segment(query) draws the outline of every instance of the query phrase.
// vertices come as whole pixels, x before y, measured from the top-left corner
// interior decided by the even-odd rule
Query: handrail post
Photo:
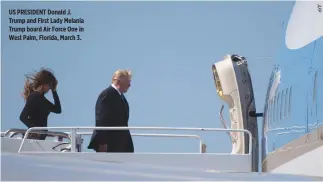
[[[24,144],[25,144],[25,140],[27,139],[30,132],[33,128],[28,128],[30,129],[27,129],[24,136],[23,137],[22,142],[18,150],[18,154],[20,154]]]
[[[206,144],[202,144],[201,149],[201,153],[206,153]]]
[[[76,130],[77,129],[73,128],[71,130],[71,152],[75,152],[76,150]]]
[[[81,140],[83,140],[81,135],[77,134],[76,135],[76,141],[75,139],[76,143],[77,152],[82,152],[82,145],[83,141]]]

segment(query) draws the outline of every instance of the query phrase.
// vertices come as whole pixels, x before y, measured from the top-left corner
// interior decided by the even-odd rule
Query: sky
[[[1,44],[1,132],[11,128],[26,128],[18,118],[25,102],[21,96],[25,79],[24,75],[44,67],[52,69],[59,81],[57,89],[62,105],[62,113],[49,115],[48,126],[95,126],[94,107],[99,93],[110,85],[113,72],[120,68],[131,69],[133,74],[132,86],[126,96],[130,106],[129,126],[192,127],[203,127],[222,128],[218,114],[222,104],[225,104],[224,118],[229,121],[227,106],[217,95],[211,69],[212,64],[223,59],[226,54],[239,54],[247,58],[254,88],[257,112],[262,112],[269,78],[285,34],[284,22],[287,23],[293,2],[247,2],[1,2]],[[62,9],[69,8],[72,13],[71,17],[84,19],[84,32],[79,33],[82,39],[78,41],[9,41],[9,9],[36,9]],[[136,152],[198,152],[198,141],[193,139],[155,138],[133,137]],[[183,133],[200,135],[207,144],[207,152],[232,152],[229,137],[224,132],[183,132],[163,131],[163,133]],[[162,133],[159,131],[137,131],[131,133]],[[84,148],[88,146],[89,136],[84,139]],[[45,96],[53,102],[51,93]],[[36,24],[27,26],[42,26]],[[262,119],[257,120],[261,125]]]

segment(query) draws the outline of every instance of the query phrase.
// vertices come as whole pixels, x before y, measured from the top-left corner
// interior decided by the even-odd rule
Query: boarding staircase
[[[23,155],[40,155],[59,156],[85,160],[114,161],[128,163],[136,163],[167,166],[172,167],[189,167],[206,170],[234,172],[249,172],[258,171],[258,140],[257,119],[258,115],[255,110],[255,104],[251,80],[245,58],[237,55],[227,55],[224,59],[211,66],[218,95],[229,106],[229,114],[231,122],[231,128],[229,128],[224,119],[222,113],[224,106],[221,107],[220,118],[224,128],[195,128],[173,127],[81,127],[77,126],[63,127],[34,127],[27,130],[19,129],[11,129],[5,132],[1,133],[1,152],[6,152],[17,153]],[[135,136],[152,137],[162,137],[193,138],[199,140],[198,153],[137,153],[133,154],[125,153],[104,153],[86,152],[82,151],[83,137],[87,135],[91,135],[93,130],[140,130],[181,131],[225,132],[229,135],[232,145],[232,149],[231,153],[211,153],[207,152],[206,147],[207,146],[199,135],[176,134],[136,133],[131,134]],[[53,140],[44,140],[28,139],[31,133],[44,134],[53,138]]]

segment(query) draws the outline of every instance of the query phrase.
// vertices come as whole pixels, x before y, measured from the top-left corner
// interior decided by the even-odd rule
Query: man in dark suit
[[[127,70],[117,70],[114,74],[112,80],[112,85],[102,91],[97,100],[95,109],[96,123],[96,127],[127,127],[129,118],[129,106],[127,101],[123,94],[127,92],[131,84],[131,72]],[[93,149],[97,152],[129,152],[134,153],[134,148],[132,138],[129,130],[94,130],[89,144],[88,149]]]

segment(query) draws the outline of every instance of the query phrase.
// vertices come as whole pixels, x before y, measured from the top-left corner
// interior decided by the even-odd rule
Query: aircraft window
[[[268,117],[268,121],[271,122],[271,118],[272,108],[271,99],[267,102],[269,102],[269,108]]]
[[[271,101],[270,99],[268,102],[268,109],[267,120],[269,124],[271,121],[271,110],[272,106]]]
[[[268,100],[267,103],[267,107],[266,118],[268,124],[269,121],[270,107],[270,100]]]
[[[317,70],[315,73],[314,79],[313,94],[313,104],[315,104],[315,109],[314,107],[315,111],[315,115],[317,116],[317,105],[316,101],[317,97]],[[313,109],[313,107],[310,108]]]
[[[265,115],[265,121],[267,119],[267,115],[269,107],[268,102],[266,102],[265,105],[265,113],[264,111]]]
[[[267,103],[267,107],[266,118],[268,124],[269,121],[270,107],[270,102],[268,99]]]
[[[276,122],[277,110],[277,98],[275,95],[274,100],[274,106],[273,113],[274,111],[273,118],[273,122]]]
[[[288,106],[288,115],[289,117],[292,109],[291,107],[293,106],[291,105],[292,99],[292,87],[290,87],[289,92],[289,99],[288,103],[289,101]]]
[[[272,111],[271,116],[271,122],[273,123],[275,119],[274,120],[275,114],[275,96],[274,96],[271,101],[271,113]]]
[[[272,110],[271,118],[272,124],[274,122],[275,108],[275,97],[273,97],[272,100],[272,107],[271,112]]]
[[[288,104],[288,98],[289,100],[288,94],[289,88],[287,88],[285,94],[286,92],[285,97],[285,106],[284,113],[284,117],[287,118]]]
[[[268,124],[268,121],[269,117],[268,117],[270,106],[270,104],[267,100],[266,107],[266,113],[265,111],[266,114],[265,119]]]
[[[281,107],[280,112],[280,121],[283,117],[284,109],[284,95],[285,97],[284,93],[284,89],[282,92],[281,98],[280,109]]]
[[[317,94],[317,70],[315,73],[314,79],[313,94],[313,102],[317,101],[316,100]]]
[[[279,115],[280,111],[279,113],[280,109],[279,105],[280,101],[279,103],[280,99],[280,93],[279,91],[278,96],[276,102],[276,117],[275,118],[278,122],[279,120]]]

